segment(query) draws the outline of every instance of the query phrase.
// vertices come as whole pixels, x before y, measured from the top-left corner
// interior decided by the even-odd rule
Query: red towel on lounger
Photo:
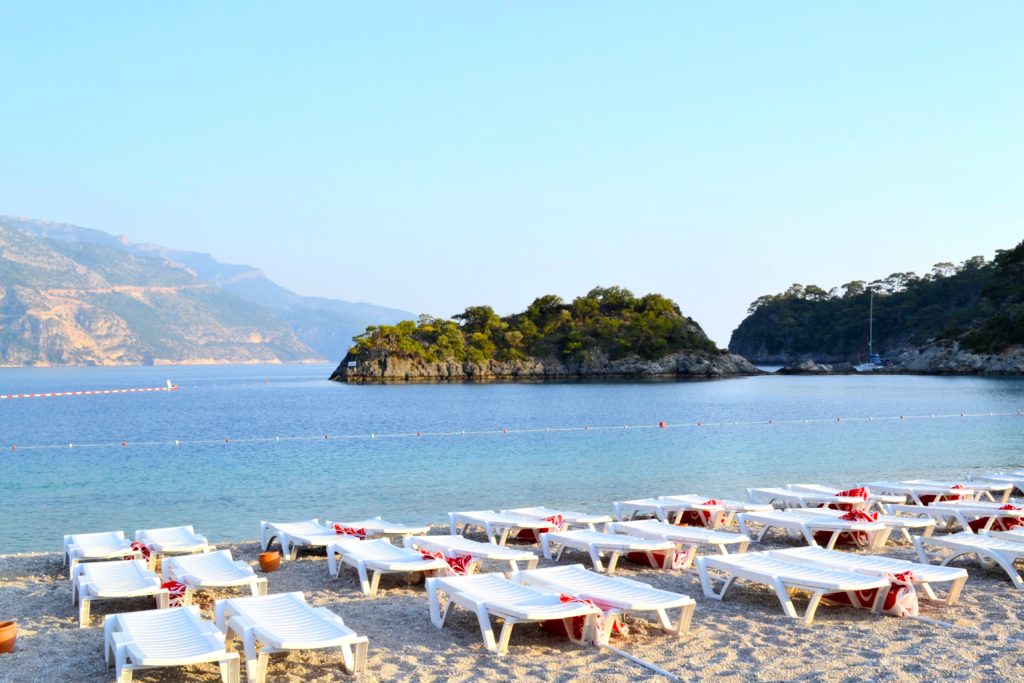
[[[927,505],[937,501],[941,502],[948,501],[958,501],[964,498],[962,495],[949,494],[933,495],[931,494],[921,495],[920,499],[923,505]],[[949,488],[954,489],[965,489],[964,485],[960,483],[956,483]]]
[[[529,542],[539,542],[539,534],[549,532],[553,529],[557,531],[561,528],[564,522],[564,517],[560,513],[552,516],[547,517],[543,520],[552,524],[552,528],[528,529],[520,529],[516,535],[516,539]]]
[[[169,590],[169,607],[180,607],[184,606],[185,593],[187,589],[186,585],[172,580],[161,583],[161,587]]]
[[[142,559],[148,562],[151,556],[151,551],[146,545],[138,541],[136,541],[131,544],[131,551],[141,551]],[[126,560],[138,559],[133,555],[128,555],[123,558]]]
[[[866,486],[852,489],[840,491],[834,495],[844,497],[854,497],[861,498],[866,504],[869,494],[869,490]],[[855,509],[861,509],[862,505],[846,503],[834,503],[822,506],[847,512]]]
[[[1006,531],[1024,525],[1020,518],[1014,517],[1001,517],[995,519],[992,524],[991,529],[999,531]],[[976,520],[969,522],[969,526],[972,531],[977,532],[985,527],[989,523],[990,517],[983,517]],[[1011,504],[1005,504],[998,509],[1001,510],[1020,510],[1022,509]]]
[[[600,634],[606,619],[612,619],[611,628],[611,634],[628,635],[628,629],[621,619],[620,615],[610,615],[606,613],[611,609],[610,605],[603,604],[590,599],[583,599],[570,595],[562,594],[559,599],[563,603],[577,602],[593,606],[602,611],[595,625],[596,631]],[[568,636],[564,621],[560,619],[542,621],[541,627],[553,633]],[[579,641],[582,637],[586,616],[577,616],[570,619],[574,638]]]
[[[881,589],[877,588],[859,591],[847,591],[825,594],[822,598],[834,603],[847,605],[862,609],[872,609],[877,601],[879,589],[886,591],[879,611],[893,616],[902,617],[919,614],[919,606],[915,588],[913,584],[915,578],[911,571],[894,574],[884,575],[890,582],[889,588]]]
[[[865,531],[840,532],[836,542],[838,544],[852,544],[861,547],[867,547],[870,543],[870,533]],[[856,522],[873,522],[877,521],[878,513],[867,513],[861,510],[852,510],[837,518],[839,519]],[[832,534],[832,531],[815,531],[814,536],[815,542],[823,545],[827,544]]]
[[[362,540],[366,540],[367,533],[365,528],[357,528],[345,527],[339,524],[334,524],[333,526],[336,534],[341,535],[351,536]]]
[[[714,528],[714,523],[718,510],[686,510],[680,514],[678,524],[684,526],[702,526],[708,528]],[[724,502],[712,498],[702,503],[702,505],[724,509]]]

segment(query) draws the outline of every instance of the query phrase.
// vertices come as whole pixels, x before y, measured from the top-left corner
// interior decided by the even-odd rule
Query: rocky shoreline
[[[346,356],[329,379],[336,381],[354,383],[394,382],[398,383],[433,382],[514,381],[526,382],[543,381],[641,379],[711,379],[764,374],[743,357],[727,353],[717,354],[705,352],[679,352],[654,360],[645,360],[636,356],[613,360],[595,354],[592,360],[566,363],[553,359],[532,359],[512,361],[491,360],[482,363],[451,361],[430,362],[419,358],[407,358],[385,354],[370,358]]]
[[[976,353],[961,348],[957,342],[945,344],[932,344],[899,352],[888,357],[887,365],[870,371],[870,374],[970,375],[995,376],[1013,376],[1024,375],[1024,347],[1018,346],[997,354]],[[852,364],[847,362],[830,363],[826,360],[802,359],[785,363],[779,374],[796,375],[860,374]]]

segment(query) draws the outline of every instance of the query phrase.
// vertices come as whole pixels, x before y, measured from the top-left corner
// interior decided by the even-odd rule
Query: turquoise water
[[[193,524],[215,542],[256,538],[260,519],[287,521],[316,517],[341,519],[378,515],[397,521],[441,523],[449,510],[541,505],[607,511],[615,499],[692,492],[713,496],[742,497],[744,487],[810,480],[843,485],[861,480],[929,475],[961,478],[973,472],[1024,466],[1024,416],[1000,416],[910,419],[915,416],[1018,412],[1024,409],[1024,380],[1013,378],[958,378],[897,376],[757,377],[710,382],[351,386],[326,381],[330,366],[223,366],[219,367],[0,369],[0,394],[163,385],[170,378],[181,387],[177,392],[0,401],[0,553],[58,549],[63,533]],[[901,416],[909,419],[855,421],[849,418]],[[519,429],[578,429],[519,433]]]

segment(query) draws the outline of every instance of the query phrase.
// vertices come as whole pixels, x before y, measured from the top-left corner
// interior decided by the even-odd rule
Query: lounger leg
[[[380,577],[382,572],[378,571],[373,571],[370,585],[370,589],[368,594],[371,598],[377,594],[379,583]]]
[[[697,562],[698,568],[698,573],[701,579],[702,589],[705,596],[710,599],[723,600],[728,590],[735,580],[736,576],[731,576],[726,579],[720,591],[716,592],[713,588],[713,581],[703,560],[699,559]]]
[[[80,628],[84,628],[88,625],[90,617],[91,599],[83,596],[79,596],[79,624]]]
[[[780,578],[776,577],[773,580],[773,586],[784,612],[788,617],[795,618],[800,618],[790,596],[787,588]],[[821,596],[820,592],[812,596],[812,600],[808,607],[808,612],[812,619],[813,613],[812,607],[816,609],[817,603]],[[805,617],[808,622],[809,618]]]
[[[516,623],[511,620],[506,619],[503,624],[500,635],[500,639],[495,650],[495,654],[499,656],[505,655],[507,653],[508,645],[513,627]],[[571,630],[571,625],[569,627]]]
[[[353,660],[350,666],[346,661],[346,665],[352,674],[359,676],[366,672],[366,664],[368,652],[368,638],[364,636],[355,641],[354,656],[349,655]],[[348,651],[350,648],[346,646],[345,650]]]
[[[327,556],[329,576],[330,575],[336,578],[340,575],[340,567],[337,558],[337,553],[335,552],[328,551]]]
[[[551,545],[547,534],[540,534],[539,541],[543,557],[548,560],[552,560],[551,549]],[[560,559],[562,550],[565,550],[563,545],[559,551],[559,556],[555,560]]]
[[[604,566],[601,560],[600,551],[591,545],[588,548],[588,553],[594,566],[595,571],[600,572],[604,572]]]
[[[612,551],[609,559],[607,565],[607,575],[614,575],[621,553],[617,551]],[[600,557],[599,552],[597,557]]]
[[[950,587],[948,595],[947,594],[946,604],[951,606],[956,604],[960,594],[967,579],[967,577],[955,580]]]
[[[453,514],[449,514],[449,523],[450,531],[451,535],[458,535],[459,533],[457,527],[457,523]]]
[[[823,592],[819,591],[813,594],[809,602],[805,612],[804,619],[805,623],[811,624],[817,608],[823,596]],[[792,606],[791,599],[788,603]],[[879,591],[879,595],[882,595],[882,591]],[[797,616],[795,613],[791,616]]]
[[[501,653],[495,641],[493,630],[487,609],[485,605],[480,605],[475,609],[485,648],[492,653],[501,655]],[[508,638],[505,632],[505,627],[511,628],[507,620],[502,631],[502,642],[507,643]]]
[[[673,629],[670,624],[667,613],[662,610],[661,611],[664,616],[663,620],[663,624],[669,632],[676,634],[678,636],[689,630],[695,607],[694,604],[681,606],[677,626]]]
[[[246,672],[248,683],[257,683],[261,680],[265,680],[268,655],[257,652],[255,634],[251,628],[244,628],[242,635],[245,659]],[[260,676],[261,672],[263,675],[262,679]]]
[[[696,555],[697,544],[690,545],[686,546],[680,570],[684,571],[690,568]],[[674,565],[674,553],[672,553],[673,563]]]
[[[119,683],[129,683],[132,679],[132,670],[127,668],[127,649],[122,645],[115,648],[115,680]]]
[[[105,620],[104,629],[104,658],[108,669],[114,666],[114,656],[113,629],[119,620],[113,618]]]
[[[431,621],[437,628],[442,628],[446,620],[451,603],[447,603],[442,614],[440,606],[440,592],[435,588],[436,584],[436,579],[429,577],[426,581],[425,590],[427,594],[429,610]]]
[[[371,587],[367,572],[366,564],[362,562],[358,562],[356,567],[359,579],[361,591],[367,595],[371,595]]]
[[[239,683],[240,677],[240,662],[238,656],[236,655],[225,660],[221,660],[219,664],[221,675],[222,683]]]
[[[267,595],[268,589],[268,582],[266,578],[260,578],[251,585],[252,594],[255,596]]]
[[[155,594],[158,609],[165,609],[169,608],[169,590],[163,589],[162,591]]]

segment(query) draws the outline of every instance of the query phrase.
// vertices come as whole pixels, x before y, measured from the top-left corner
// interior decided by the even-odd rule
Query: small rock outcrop
[[[923,347],[906,351],[896,357],[895,361],[905,372],[930,374],[1024,375],[1024,346],[1015,346],[997,354],[977,353],[963,349],[958,342],[931,344]]]

